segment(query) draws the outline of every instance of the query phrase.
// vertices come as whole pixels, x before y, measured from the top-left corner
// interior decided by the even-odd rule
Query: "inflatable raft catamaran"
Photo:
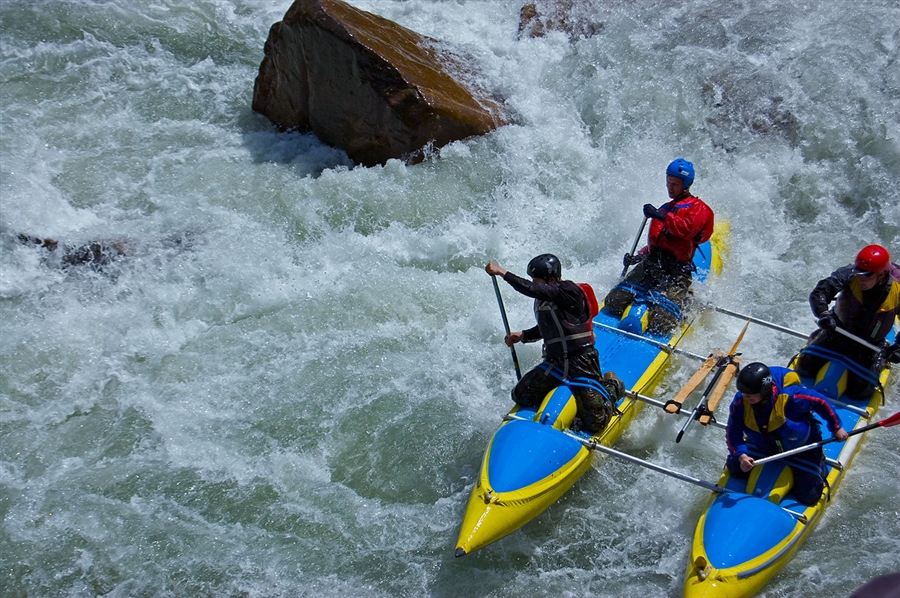
[[[793,480],[790,458],[769,461],[753,468],[748,480],[731,479],[726,469],[718,484],[727,491],[712,494],[697,525],[684,585],[684,597],[689,598],[736,598],[753,596],[790,560],[823,514],[860,444],[863,428],[896,425],[897,415],[873,424],[874,415],[883,402],[883,386],[887,381],[889,368],[881,371],[879,388],[866,400],[852,400],[844,395],[847,365],[834,361],[825,364],[815,380],[803,379],[801,383],[827,396],[851,436],[844,442],[831,441],[824,445],[827,474],[825,492],[816,504],[808,506],[798,502],[791,492]]]
[[[459,557],[502,538],[534,518],[560,497],[592,466],[593,452],[587,447],[594,443],[609,447],[619,438],[644,404],[631,394],[621,397],[617,405],[618,412],[602,432],[593,437],[568,430],[577,412],[570,388],[561,386],[549,393],[538,408],[514,407],[490,440],[462,522],[455,554]],[[658,383],[674,342],[687,331],[684,325],[675,336],[660,337],[646,332],[647,306],[655,297],[637,299],[619,320],[602,310],[593,319],[596,346],[603,371],[613,371],[631,391],[649,391]],[[718,274],[723,266],[721,258],[728,233],[728,223],[718,226],[712,238],[697,249],[694,259],[696,281],[704,280],[710,272]]]

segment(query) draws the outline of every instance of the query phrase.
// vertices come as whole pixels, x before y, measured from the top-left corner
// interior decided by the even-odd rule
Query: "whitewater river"
[[[900,254],[900,8],[896,1],[597,1],[591,11],[598,34],[572,41],[559,32],[540,39],[516,39],[520,0],[353,0],[353,4],[447,43],[472,58],[480,83],[503,99],[516,122],[486,136],[449,145],[431,162],[360,169],[309,134],[280,134],[249,105],[268,30],[290,6],[283,0],[1,0],[0,19],[0,595],[12,597],[233,597],[679,596],[695,523],[709,492],[628,463],[603,458],[567,495],[525,528],[462,559],[453,556],[460,520],[486,444],[509,406],[514,374],[491,281],[481,268],[491,258],[519,274],[538,252],[559,254],[567,277],[592,283],[600,294],[614,285],[641,220],[641,205],[666,200],[664,168],[676,156],[693,160],[698,174],[693,188],[732,229],[724,273],[696,290],[702,300],[807,332],[815,326],[806,296],[817,281],[874,241]],[[829,509],[806,544],[762,595],[842,597],[875,576],[900,569],[900,428],[870,432]],[[648,406],[618,444],[622,450],[704,479],[716,480],[726,453],[722,430],[695,426],[676,444],[679,422]],[[114,240],[124,252],[104,268],[67,267],[57,252],[19,242],[19,234],[56,238],[61,246]],[[682,346],[699,354],[732,346],[743,322],[709,311],[698,317]],[[745,359],[785,364],[802,341],[766,328],[751,328],[740,347]],[[654,396],[672,396],[697,364],[679,355]],[[503,287],[511,326],[520,330],[533,322],[530,303]],[[888,387],[884,416],[900,408],[897,377]],[[533,345],[518,349],[523,368],[536,363],[540,349]]]

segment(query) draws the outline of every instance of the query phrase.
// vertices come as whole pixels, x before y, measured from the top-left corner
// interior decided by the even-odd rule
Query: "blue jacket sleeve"
[[[792,410],[796,410],[802,413],[808,413],[812,411],[819,415],[826,424],[830,432],[833,434],[842,427],[842,421],[838,415],[824,396],[814,390],[803,387],[791,387],[786,391],[791,393],[792,399],[788,404],[792,406]],[[791,417],[792,413],[787,416],[792,419],[800,419],[795,417]]]
[[[744,413],[744,407],[742,397],[742,393],[738,392],[732,401],[726,426],[726,441],[729,454],[735,457],[749,453],[748,447],[744,438],[744,432],[745,428],[743,419]]]

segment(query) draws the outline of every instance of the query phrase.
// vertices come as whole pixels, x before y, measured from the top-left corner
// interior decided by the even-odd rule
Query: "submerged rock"
[[[42,238],[24,234],[19,234],[16,239],[23,244],[41,248],[53,253],[60,249],[60,264],[64,267],[74,266],[87,264],[97,268],[108,265],[128,253],[128,242],[121,239],[106,241],[97,241],[76,245],[60,244],[56,239]]]
[[[437,52],[435,41],[381,17],[359,10],[340,0],[296,0],[282,20],[271,27],[264,51],[265,56],[255,82],[252,108],[266,116],[281,129],[311,131],[323,142],[342,149],[356,162],[368,165],[382,164],[392,158],[421,159],[429,148],[439,148],[453,141],[485,133],[508,123],[502,107],[485,93],[475,91],[452,76],[446,68],[457,60]]]
[[[595,0],[577,2],[573,0],[538,0],[524,5],[520,11],[520,20],[518,30],[519,37],[543,37],[548,31],[558,31],[566,33],[572,42],[581,37],[589,38],[603,29],[603,23],[598,19],[596,14],[598,10]]]
[[[148,254],[151,246],[139,247],[138,243],[130,239],[121,237],[81,242],[61,242],[55,239],[20,233],[15,236],[15,240],[24,245],[45,252],[42,260],[51,265],[66,269],[78,266],[86,266],[96,271],[103,271],[128,257]],[[188,232],[169,234],[155,244],[156,250],[161,250],[167,253],[180,252],[191,249],[193,244],[192,234]]]

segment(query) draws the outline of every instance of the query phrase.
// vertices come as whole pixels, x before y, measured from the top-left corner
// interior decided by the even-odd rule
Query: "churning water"
[[[598,34],[573,41],[560,32],[538,39],[516,39],[520,0],[353,0],[353,4],[440,40],[473,58],[482,85],[504,98],[517,123],[443,149],[440,158],[413,166],[354,168],[345,155],[304,134],[281,134],[249,107],[268,29],[290,6],[283,0],[1,0],[0,5],[0,245],[0,517],[0,593],[4,596],[433,596],[679,596],[693,529],[708,492],[626,463],[603,459],[560,502],[518,532],[463,559],[452,556],[459,524],[485,445],[507,409],[514,377],[490,280],[481,267],[490,258],[518,273],[537,252],[561,255],[567,277],[592,283],[600,293],[614,285],[647,203],[665,201],[664,168],[676,156],[692,159],[699,173],[693,189],[731,224],[730,252],[723,275],[696,289],[702,300],[806,331],[815,326],[805,298],[814,283],[873,241],[900,253],[900,11],[895,0],[814,1],[614,0],[593,3]],[[900,433],[887,429],[872,431],[814,535],[763,593],[768,596],[844,596],[874,576],[900,569]],[[680,445],[673,442],[680,424],[647,407],[618,445],[628,452],[706,479],[716,479],[724,459],[724,434],[716,428],[691,427]],[[103,268],[64,265],[61,254],[18,242],[19,234],[49,237],[71,246],[93,241],[118,242],[125,252]],[[743,323],[714,312],[699,316],[682,346],[700,354],[731,346]],[[796,338],[753,326],[741,346],[745,359],[784,364],[800,345]],[[697,364],[676,356],[656,396],[672,396]],[[530,304],[503,288],[513,329],[531,325]],[[882,415],[897,410],[900,385],[893,380]],[[539,359],[537,346],[518,350],[525,368]]]

